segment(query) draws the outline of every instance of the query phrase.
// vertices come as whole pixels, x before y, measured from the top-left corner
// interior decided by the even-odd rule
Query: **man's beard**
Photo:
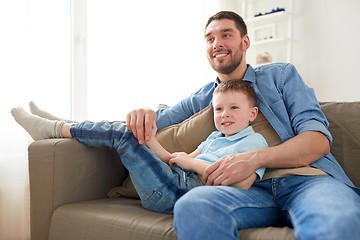
[[[216,66],[216,64],[210,63],[211,67],[217,72],[223,74],[229,74],[233,72],[240,64],[243,58],[243,54],[240,55],[242,56],[238,59],[231,59],[230,63],[228,65],[224,66]]]
[[[210,64],[213,69],[217,72],[221,74],[229,74],[233,72],[240,64],[243,58],[242,46],[240,44],[240,49],[241,56],[237,59],[231,59],[229,64],[225,66],[215,66],[217,65],[213,63],[215,62],[210,61]],[[229,54],[233,53],[232,52],[231,50]]]

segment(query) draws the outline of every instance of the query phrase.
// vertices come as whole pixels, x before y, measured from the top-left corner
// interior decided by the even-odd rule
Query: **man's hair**
[[[240,92],[246,95],[250,102],[251,106],[255,107],[256,105],[256,94],[254,88],[248,82],[238,79],[232,79],[220,83],[215,89],[213,94],[222,93],[230,91],[235,91]]]
[[[247,27],[242,17],[237,14],[237,13],[230,11],[221,11],[217,13],[209,18],[205,27],[205,30],[211,22],[215,20],[227,19],[232,20],[234,21],[237,28],[240,32],[241,37],[244,37],[247,33]]]

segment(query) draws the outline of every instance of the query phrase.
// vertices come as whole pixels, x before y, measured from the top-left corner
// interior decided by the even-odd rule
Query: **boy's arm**
[[[195,157],[201,153],[199,149],[196,149],[193,153],[189,154],[187,154],[183,152],[179,152],[171,154],[170,157],[169,165],[177,164],[177,165],[188,170],[192,170],[198,173],[200,178],[202,178],[202,175],[207,167],[211,164],[193,158]],[[232,186],[246,190],[250,188],[256,179],[257,175],[258,174],[254,173],[251,176],[240,182],[235,183],[230,186]],[[205,183],[204,179],[201,179],[203,183]]]
[[[155,123],[152,128],[152,131],[151,136],[149,140],[145,140],[145,145],[149,148],[164,162],[168,164],[169,164],[170,156],[171,155],[158,141],[155,136],[157,131],[157,128]]]
[[[152,136],[150,140],[145,142],[146,146],[150,148],[162,161],[168,164],[169,164],[170,155],[171,155],[166,149],[161,146],[161,145],[157,140],[155,136]]]
[[[196,149],[195,151],[189,154],[188,154],[184,152],[176,152],[170,155],[170,159],[169,164],[171,166],[175,164],[176,164],[185,169],[194,171],[200,174],[210,165],[206,163],[195,159],[194,158],[201,153],[199,149]]]
[[[253,173],[251,176],[246,179],[242,181],[235,183],[230,186],[233,186],[239,188],[244,189],[246,190],[250,188],[255,181],[257,176],[256,173]]]

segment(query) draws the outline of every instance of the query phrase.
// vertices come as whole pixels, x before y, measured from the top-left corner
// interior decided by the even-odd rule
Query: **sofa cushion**
[[[66,239],[89,240],[97,240],[101,239],[112,240],[124,239],[131,240],[141,240],[146,239],[150,240],[171,239],[178,239],[172,225],[173,216],[154,212],[143,209],[139,200],[135,200],[127,198],[111,199],[106,199],[87,201],[64,205],[56,209],[52,217],[49,236],[49,240],[62,240]]]
[[[342,167],[355,186],[360,187],[360,174],[359,176],[360,168],[360,102],[324,102],[320,103],[321,107],[329,122],[329,130],[334,138],[331,146],[331,152]]]
[[[176,233],[173,227],[173,216],[165,214],[150,211],[142,208],[140,201],[126,198],[121,198],[117,199],[105,199],[86,201],[64,205],[55,210],[52,219],[50,229],[49,240],[62,240],[66,239],[89,240],[96,240],[100,239],[113,240],[121,239],[132,240],[144,240],[142,239],[152,240],[177,239]],[[295,240],[293,230],[287,227],[270,227],[266,228],[258,228],[243,230],[239,231],[239,239],[256,240],[272,240],[276,239],[289,240]]]
[[[159,142],[164,148],[170,152],[181,152],[179,151],[190,153],[194,151],[214,130],[213,111],[212,105],[208,107],[195,114],[189,118],[178,124],[172,125],[159,131],[156,136],[156,137]]]

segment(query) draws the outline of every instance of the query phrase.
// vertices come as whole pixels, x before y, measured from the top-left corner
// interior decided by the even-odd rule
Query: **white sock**
[[[41,109],[32,101],[29,104],[29,106],[31,113],[36,115],[42,118],[48,119],[51,120],[56,120],[63,121],[67,123],[76,123],[77,121],[72,120],[68,120],[57,117],[52,114]]]
[[[55,120],[49,120],[27,112],[23,108],[12,108],[11,112],[16,122],[22,126],[30,135],[34,140],[38,140],[52,138],[61,138],[61,127],[66,122]]]

